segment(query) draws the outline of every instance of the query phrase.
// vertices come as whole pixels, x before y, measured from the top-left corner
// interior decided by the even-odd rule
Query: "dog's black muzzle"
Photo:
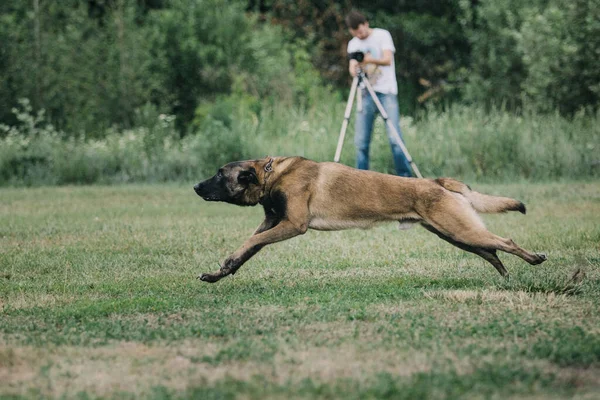
[[[204,183],[199,183],[194,186],[194,191],[195,191],[197,195],[202,196],[202,184]]]
[[[212,200],[210,199],[214,196],[211,196],[211,192],[213,192],[210,187],[210,180],[209,180],[198,183],[194,186],[194,190],[198,196],[202,197],[205,200]]]
[[[206,201],[226,201],[227,196],[222,192],[224,192],[220,185],[214,181],[214,178],[212,178],[199,183],[194,186],[194,190],[198,196],[202,197]]]

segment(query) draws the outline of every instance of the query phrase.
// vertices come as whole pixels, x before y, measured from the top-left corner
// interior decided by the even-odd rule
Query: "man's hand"
[[[382,58],[377,59],[373,57],[370,53],[366,53],[364,56],[363,62],[360,64],[363,65],[363,66],[367,64],[373,64],[381,66],[388,66],[392,65],[393,57],[393,52],[390,50],[384,50],[383,53]]]
[[[358,73],[358,69],[360,68],[364,69],[367,64],[373,64],[383,66],[388,66],[392,64],[393,56],[393,52],[390,50],[383,50],[383,56],[380,60],[375,58],[369,53],[365,53],[363,60],[360,64],[357,60],[352,59],[349,63],[349,72],[352,77],[356,77]]]
[[[365,53],[364,56],[363,60],[361,64],[361,67],[365,68],[365,65],[370,63],[377,64],[377,62],[378,60],[372,57],[370,53]]]
[[[352,59],[349,63],[349,72],[350,74],[353,78],[357,76],[358,72],[358,67],[359,69],[360,65],[357,60]]]

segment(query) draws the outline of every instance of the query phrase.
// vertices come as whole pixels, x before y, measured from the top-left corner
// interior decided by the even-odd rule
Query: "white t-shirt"
[[[395,54],[395,49],[391,35],[387,30],[377,28],[373,28],[371,34],[364,40],[355,37],[349,41],[347,49],[348,53],[359,51],[366,53],[370,53],[373,58],[379,59],[383,57],[383,50],[390,50]],[[398,87],[396,79],[394,57],[392,57],[392,63],[388,66],[382,66],[371,64],[366,64],[365,71],[369,77],[369,81],[376,92],[387,94],[398,94]]]

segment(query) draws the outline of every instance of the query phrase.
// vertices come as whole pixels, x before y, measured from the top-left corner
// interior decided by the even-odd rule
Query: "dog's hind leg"
[[[422,222],[422,226],[429,231],[435,234],[442,239],[463,250],[476,254],[483,258],[487,261],[490,262],[503,277],[508,277],[508,272],[498,257],[495,250],[490,250],[482,248],[471,246],[464,243],[459,242],[445,235],[430,225]]]
[[[517,245],[512,239],[503,238],[484,229],[465,233],[459,233],[451,236],[454,240],[465,243],[474,247],[481,248],[488,250],[498,250],[518,256],[527,262],[531,265],[537,265],[547,260],[546,254],[540,253],[536,253],[530,252]]]
[[[516,255],[532,265],[537,265],[547,260],[546,254],[541,253],[533,253],[526,250],[516,244],[512,239],[508,239],[504,238],[494,235],[501,244],[497,249]]]
[[[473,252],[492,264],[503,277],[508,278],[509,274],[501,261],[498,257],[495,250],[490,250],[479,248],[474,248]]]
[[[444,215],[444,219],[434,220],[428,219],[426,223],[430,225],[442,234],[456,242],[464,244],[471,247],[487,250],[500,250],[517,256],[534,266],[547,260],[545,254],[530,252],[520,247],[512,240],[498,236],[488,231],[474,211],[469,210],[468,212],[457,213],[453,215]]]

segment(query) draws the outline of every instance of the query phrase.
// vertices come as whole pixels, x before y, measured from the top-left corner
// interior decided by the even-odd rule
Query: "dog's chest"
[[[286,215],[287,211],[287,200],[285,195],[281,192],[278,191],[273,193],[268,197],[264,200],[263,205],[266,214],[272,214],[280,216]]]

